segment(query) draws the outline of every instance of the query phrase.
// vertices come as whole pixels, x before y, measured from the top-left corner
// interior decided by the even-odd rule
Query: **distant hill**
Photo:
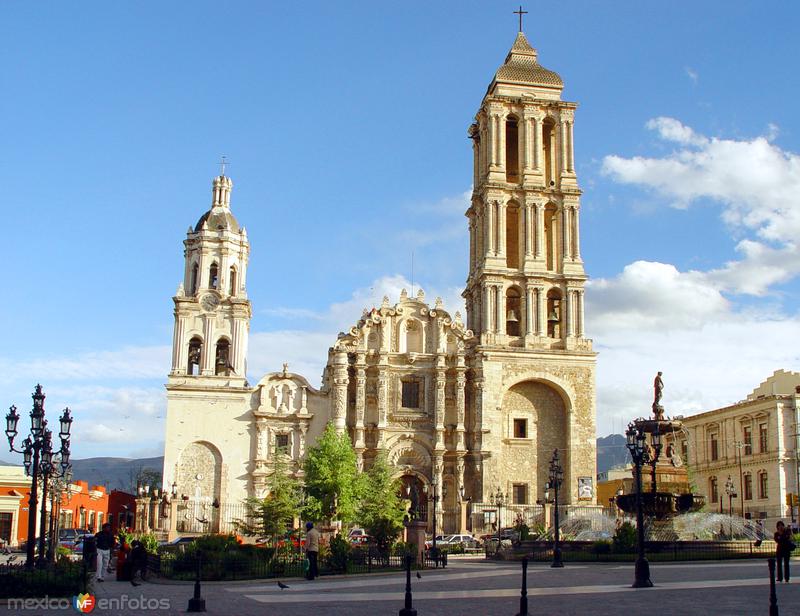
[[[104,485],[109,492],[115,489],[133,493],[136,489],[136,479],[141,471],[148,470],[156,472],[160,475],[163,468],[163,457],[136,459],[105,457],[94,457],[96,458],[78,459],[72,459],[73,475],[74,480],[85,480],[91,485]]]
[[[597,472],[602,473],[616,466],[622,466],[626,465],[630,462],[629,455],[626,446],[626,439],[623,435],[617,434],[611,434],[609,436],[598,438],[596,442],[597,448]]]

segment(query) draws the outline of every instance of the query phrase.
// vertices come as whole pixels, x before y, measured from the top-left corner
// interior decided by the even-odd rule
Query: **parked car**
[[[369,535],[363,534],[356,534],[358,535],[353,535],[349,537],[350,544],[354,546],[365,545],[369,544],[373,539]]]
[[[354,528],[349,531],[348,535],[348,539],[351,540],[355,537],[367,535],[366,531],[362,528]]]
[[[461,545],[465,548],[473,548],[478,546],[478,542],[471,534],[453,534],[445,537],[442,542],[443,546]]]
[[[446,536],[442,535],[437,535],[436,538],[437,548],[442,546],[438,545],[443,542]],[[425,548],[426,550],[430,549],[433,545],[433,540],[431,539],[427,539],[425,543]]]

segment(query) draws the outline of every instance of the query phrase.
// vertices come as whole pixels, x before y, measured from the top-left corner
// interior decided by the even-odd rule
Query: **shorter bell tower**
[[[224,379],[225,385],[244,386],[246,381],[246,362],[251,306],[245,289],[249,249],[246,230],[239,225],[230,208],[232,180],[223,174],[213,179],[211,207],[188,232],[184,245],[185,268],[184,277],[174,298],[174,329],[171,377],[202,377],[210,379],[207,385],[213,386],[217,380]]]

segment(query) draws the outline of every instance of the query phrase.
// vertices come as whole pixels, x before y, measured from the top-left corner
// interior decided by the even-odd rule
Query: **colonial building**
[[[800,373],[778,370],[761,384],[744,400],[732,405],[683,418],[684,432],[667,437],[666,444],[674,444],[688,465],[689,477],[693,490],[706,496],[706,511],[728,512],[731,507],[734,514],[749,518],[765,519],[767,528],[772,528],[777,518],[796,520],[797,510],[787,505],[787,495],[799,493],[798,442],[798,413],[800,409]]]
[[[329,421],[351,436],[361,469],[368,468],[378,451],[385,450],[411,498],[421,510],[434,485],[445,495],[438,527],[455,532],[453,515],[467,498],[479,503],[500,490],[511,503],[532,504],[541,498],[552,453],[558,449],[566,474],[562,502],[596,502],[590,487],[595,474],[595,354],[584,330],[584,272],[579,239],[580,192],[574,168],[573,127],[576,104],[561,100],[562,78],[538,64],[537,54],[520,31],[506,59],[493,78],[469,129],[474,155],[474,189],[467,215],[470,246],[465,297],[466,319],[437,299],[429,305],[422,291],[411,297],[404,290],[396,304],[385,297],[380,307],[368,307],[351,328],[332,343],[320,390],[287,368],[267,375],[252,387],[246,379],[246,353],[251,308],[245,287],[249,249],[247,234],[230,211],[231,180],[223,174],[213,180],[211,207],[187,233],[183,281],[174,299],[175,315],[172,368],[169,376],[164,484],[175,484],[183,502],[196,506],[186,519],[213,519],[214,511],[250,496],[263,496],[275,454],[286,455],[300,478],[302,458]],[[198,505],[211,515],[196,512]]]

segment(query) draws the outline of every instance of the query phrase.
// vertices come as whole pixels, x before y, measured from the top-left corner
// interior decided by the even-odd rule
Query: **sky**
[[[251,383],[285,363],[318,385],[329,345],[385,294],[394,301],[412,282],[452,311],[460,308],[468,256],[466,209],[471,189],[472,149],[466,130],[517,32],[516,4],[501,2],[233,2],[41,3],[7,0],[3,4],[0,177],[6,266],[0,289],[0,403],[27,411],[36,382],[44,385],[48,417],[69,405],[74,414],[73,457],[159,455],[162,449],[172,326],[172,296],[182,278],[184,233],[210,206],[211,181],[224,154],[233,183],[232,209],[252,242],[247,291],[253,305],[248,373]],[[800,121],[797,114],[800,7],[793,2],[576,2],[526,6],[525,31],[543,64],[565,79],[564,100],[576,101],[575,162],[582,194],[581,241],[587,274],[586,325],[597,355],[597,436],[621,431],[630,419],[649,413],[654,373],[663,370],[667,415],[691,414],[740,401],[776,369],[799,370],[797,302],[800,294]]]

